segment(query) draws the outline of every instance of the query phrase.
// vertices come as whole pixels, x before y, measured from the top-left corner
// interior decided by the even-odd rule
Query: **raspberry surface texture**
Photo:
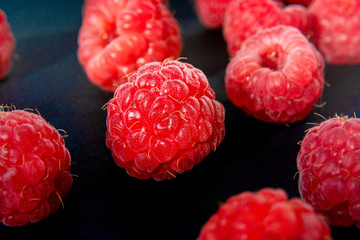
[[[225,11],[231,0],[195,0],[195,7],[197,14],[198,17],[201,23],[207,28],[212,29],[216,29],[221,27],[224,20]]]
[[[292,26],[298,28],[306,37],[312,29],[312,21],[306,7],[299,5],[289,5],[285,7],[282,2],[270,0],[237,0],[231,2],[226,10],[223,25],[223,34],[226,41],[229,55],[234,56],[237,50],[241,48],[242,43],[250,36],[263,29],[280,25]]]
[[[360,63],[360,1],[354,0],[342,0],[338,1],[326,0],[314,0],[309,7],[309,11],[313,18],[314,24],[314,35],[312,40],[324,56],[326,61],[331,64],[348,64],[348,65]]]
[[[154,62],[143,65],[137,72],[129,76],[128,82],[118,87],[107,106],[107,127],[106,142],[112,153],[115,162],[121,167],[125,168],[129,175],[142,179],[154,178],[159,181],[173,178],[178,174],[190,169],[201,161],[222,142],[225,132],[224,124],[225,112],[223,105],[215,99],[215,93],[211,88],[206,77],[202,71],[187,63],[183,63],[176,60],[167,60],[163,62]]]
[[[326,216],[329,220],[330,224],[337,226],[349,226],[355,224],[360,228],[360,128],[360,119],[356,118],[340,117],[338,116],[327,120],[312,128],[308,131],[303,140],[301,146],[297,159],[297,164],[300,175],[299,182],[299,189],[302,199],[313,206],[317,211]]]
[[[263,30],[248,38],[243,44],[242,49],[237,52],[226,68],[225,83],[227,93],[229,98],[236,106],[241,108],[247,113],[262,121],[280,123],[289,123],[303,120],[309,113],[321,95],[324,85],[324,61],[322,56],[301,32],[295,28],[281,25]]]
[[[3,109],[0,113],[0,219],[3,224],[9,226],[20,226],[28,224],[30,222],[37,222],[46,218],[57,211],[65,196],[72,186],[72,177],[70,173],[70,167],[71,161],[69,152],[65,146],[63,138],[55,128],[49,124],[40,116],[36,114],[21,110],[8,111]]]
[[[12,56],[15,46],[16,41],[9,24],[8,22],[6,13],[2,10],[0,8],[0,81],[4,79],[9,73],[11,69],[12,63]]]
[[[287,194],[281,189],[264,188],[257,192],[243,192],[237,195],[230,197],[218,210],[215,214],[211,216],[207,222],[202,228],[198,240],[236,240],[240,239],[255,240],[275,239],[292,240],[332,240],[330,229],[323,217],[317,214],[310,205],[297,198],[288,199]]]
[[[161,61],[171,57],[178,58],[182,48],[182,40],[178,23],[162,0],[151,0],[147,1],[135,0],[87,0],[83,7],[83,16],[78,38],[78,58],[86,73],[90,81],[102,89],[108,91],[115,91],[116,87],[122,84],[126,81],[126,75],[136,71],[139,67],[148,62],[155,61]]]

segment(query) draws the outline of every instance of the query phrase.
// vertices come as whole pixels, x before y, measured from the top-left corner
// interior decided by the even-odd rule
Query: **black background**
[[[41,1],[14,0],[0,2],[0,8],[6,11],[17,42],[11,74],[4,81],[0,82],[0,104],[15,105],[18,109],[36,108],[46,120],[59,129],[65,129],[69,136],[65,140],[72,157],[72,173],[79,176],[74,178],[73,186],[64,200],[65,207],[41,222],[20,227],[6,227],[0,223],[0,239],[37,239],[46,237],[51,239],[144,239],[196,239],[202,226],[227,198],[243,191],[255,191],[264,187],[283,188],[290,197],[299,197],[296,173],[296,157],[300,147],[297,143],[305,136],[304,131],[310,127],[309,122],[319,122],[323,119],[313,113],[319,113],[327,118],[339,114],[349,115],[360,114],[360,66],[336,66],[326,65],[325,78],[327,83],[322,98],[326,105],[313,111],[305,120],[288,126],[264,123],[247,116],[230,102],[225,94],[224,81],[225,69],[229,59],[221,30],[206,30],[197,20],[191,2],[184,0],[171,0],[171,8],[180,24],[184,41],[184,47],[181,55],[187,58],[187,62],[204,71],[212,87],[216,93],[216,99],[224,104],[226,111],[226,136],[221,145],[197,166],[174,179],[169,181],[139,180],[130,176],[115,164],[105,144],[106,114],[101,108],[112,97],[112,93],[104,92],[93,85],[88,80],[77,60],[77,35],[81,22],[81,11],[82,1],[61,0]],[[355,227],[332,227],[333,239],[360,239],[360,230]]]

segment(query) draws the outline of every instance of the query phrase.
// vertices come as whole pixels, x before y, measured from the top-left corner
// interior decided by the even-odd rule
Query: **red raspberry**
[[[195,0],[195,7],[198,17],[200,21],[206,28],[213,29],[220,28],[222,25],[224,19],[225,11],[231,0]]]
[[[80,62],[84,68],[87,75],[92,82],[104,90],[111,91],[115,91],[116,87],[126,81],[126,75],[135,71],[142,65],[148,62],[155,61],[162,61],[167,58],[172,57],[178,58],[182,45],[182,41],[178,23],[165,5],[163,0],[150,0],[146,1],[136,0],[100,0],[96,1],[92,0],[85,3],[83,10],[83,14],[82,25],[79,31],[78,42],[79,46],[78,51],[78,57]]]
[[[309,113],[317,100],[321,96],[324,84],[324,63],[321,55],[301,33],[298,29],[287,26],[277,26],[263,30],[248,38],[243,44],[242,48],[227,66],[225,80],[227,93],[229,98],[234,104],[242,109],[256,118],[266,122],[289,123],[304,119]]]
[[[312,15],[314,20],[314,35],[312,39],[317,47],[323,54],[327,62],[333,64],[360,64],[360,1],[354,0],[341,0],[337,1],[329,0],[314,0],[312,4],[309,7],[309,11]]]
[[[286,25],[296,27],[306,36],[307,36],[312,28],[312,22],[306,8],[299,5],[291,5],[284,7],[281,2],[270,0],[238,0],[231,2],[226,11],[225,14],[223,26],[223,34],[228,46],[228,51],[231,56],[234,56],[237,50],[240,49],[243,42],[247,38],[260,30],[278,25]]]
[[[6,226],[19,226],[28,224],[28,222],[37,222],[56,212],[60,204],[72,185],[72,177],[70,173],[70,155],[64,144],[64,140],[57,130],[46,122],[41,116],[21,110],[15,110],[13,111],[4,111],[0,112],[0,219]]]
[[[297,159],[297,164],[300,175],[299,184],[299,190],[303,199],[314,207],[319,212],[328,217],[330,224],[335,225],[349,226],[355,223],[360,229],[360,123],[360,119],[337,116],[322,122],[319,126],[315,126],[308,131],[303,140],[301,146]]]
[[[130,175],[141,179],[147,179],[152,177],[156,180],[172,179],[178,174],[190,169],[201,161],[222,142],[225,133],[224,124],[224,109],[222,104],[215,100],[215,93],[211,88],[206,77],[202,71],[189,64],[173,60],[167,60],[163,62],[154,62],[143,65],[138,71],[129,77],[128,82],[118,87],[107,107],[108,114],[107,119],[107,133],[106,140],[116,162],[119,166],[125,168]]]
[[[322,216],[316,214],[312,207],[304,202],[297,198],[288,199],[287,194],[281,189],[275,189],[265,188],[255,193],[251,192],[244,192],[234,196],[230,197],[208,221],[203,227],[197,240],[236,240],[240,239],[255,240],[267,239],[298,240],[332,240],[331,236],[330,229]]]
[[[8,24],[6,13],[2,10],[0,8],[0,80],[4,79],[9,73],[11,68],[12,62],[12,55],[14,50],[15,44],[15,38],[11,30],[9,23]]]

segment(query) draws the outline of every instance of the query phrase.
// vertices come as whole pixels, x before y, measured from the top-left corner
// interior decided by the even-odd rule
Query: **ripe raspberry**
[[[37,222],[56,212],[61,202],[71,187],[72,183],[72,177],[70,174],[70,155],[64,144],[64,140],[57,130],[46,122],[41,116],[21,110],[15,110],[13,111],[4,111],[0,112],[0,219],[2,223],[8,226],[19,226],[28,224],[28,222]]]
[[[126,81],[126,75],[135,71],[142,65],[148,62],[155,61],[162,61],[167,58],[172,57],[177,58],[181,52],[182,42],[178,23],[167,8],[163,0],[151,0],[147,1],[135,0],[100,0],[96,1],[92,0],[85,2],[83,9],[83,14],[82,25],[79,31],[78,42],[79,46],[78,51],[78,57],[89,79],[103,90],[111,91],[115,91],[116,87]]]
[[[309,7],[309,11],[314,20],[314,35],[312,39],[317,47],[323,54],[327,62],[333,64],[360,64],[360,1],[352,0],[341,0],[337,1],[327,0],[314,0]]]
[[[328,217],[330,224],[335,225],[349,226],[355,223],[360,229],[360,123],[360,119],[336,116],[323,122],[309,130],[303,139],[297,159],[297,165],[300,173],[299,186],[299,190],[303,199],[324,215]]]
[[[287,194],[281,189],[275,189],[265,188],[255,193],[251,192],[243,192],[228,199],[208,221],[203,227],[197,240],[228,240],[245,239],[249,240],[272,239],[295,240],[332,240],[329,227],[322,216],[316,214],[312,207],[304,202],[297,198],[288,199]]]
[[[0,80],[4,79],[9,73],[11,68],[12,62],[12,55],[14,50],[15,44],[15,39],[10,27],[9,22],[8,24],[6,13],[2,10],[0,8]]]
[[[230,100],[237,106],[256,118],[266,122],[287,123],[298,121],[303,119],[308,115],[316,101],[321,96],[324,84],[324,64],[322,56],[296,28],[285,26],[277,26],[263,30],[248,38],[243,44],[242,48],[227,66],[225,80],[227,93]]]
[[[234,56],[237,50],[240,49],[243,42],[247,38],[260,30],[279,25],[284,25],[296,27],[306,36],[307,36],[312,28],[312,22],[306,8],[299,5],[291,5],[284,7],[281,2],[270,0],[238,0],[236,1],[232,1],[226,10],[223,25],[223,34],[228,46],[228,52],[230,56]]]
[[[138,71],[129,77],[128,82],[118,87],[108,104],[107,129],[106,142],[112,153],[116,163],[121,167],[126,168],[129,175],[142,179],[147,179],[152,177],[156,180],[172,179],[178,174],[190,169],[196,164],[200,163],[204,158],[220,144],[224,137],[225,132],[224,125],[224,109],[221,103],[215,100],[215,94],[202,71],[189,64],[173,60],[167,60],[163,62],[154,62],[143,65]]]
[[[225,11],[231,0],[195,0],[195,7],[198,17],[200,21],[206,28],[213,29],[220,28],[222,25],[224,19]]]

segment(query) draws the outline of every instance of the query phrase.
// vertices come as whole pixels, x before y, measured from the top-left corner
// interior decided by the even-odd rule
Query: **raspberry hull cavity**
[[[230,197],[208,221],[203,227],[197,240],[232,240],[243,239],[254,240],[259,239],[308,240],[332,240],[331,236],[330,229],[325,220],[322,216],[316,214],[312,207],[304,202],[297,198],[288,199],[287,194],[281,189],[276,189],[264,188],[257,192],[244,192],[234,196]]]
[[[178,58],[182,47],[182,41],[179,26],[177,22],[163,2],[158,0],[142,1],[138,0],[102,1],[92,1],[88,0],[83,7],[83,17],[78,39],[78,58],[86,73],[90,81],[102,89],[108,91],[113,91],[120,85],[126,81],[126,75],[132,73],[145,63],[153,61],[162,61],[169,57]]]
[[[128,82],[122,85],[115,91],[114,96],[107,105],[107,126],[106,143],[112,154],[115,161],[119,166],[125,168],[130,175],[141,179],[153,178],[159,181],[173,178],[178,174],[190,169],[201,161],[222,142],[225,133],[224,122],[225,113],[223,105],[215,99],[215,93],[211,88],[206,77],[203,72],[189,64],[173,60],[167,60],[163,62],[154,62],[146,64],[128,78]]]
[[[56,129],[47,123],[41,116],[28,112],[20,110],[13,111],[0,111],[0,219],[3,224],[9,226],[20,226],[28,224],[30,222],[37,222],[56,212],[72,185],[72,177],[70,173],[70,166],[71,162],[69,153],[65,146],[63,138]]]
[[[227,66],[225,79],[226,89],[229,99],[237,106],[243,109],[244,111],[258,119],[266,122],[285,123],[290,123],[302,120],[307,116],[322,93],[324,85],[324,61],[322,56],[296,28],[285,26],[276,26],[259,32],[245,41],[242,48]]]
[[[360,228],[360,195],[359,197],[360,185],[360,119],[337,116],[322,122],[319,126],[315,126],[308,131],[303,140],[301,146],[297,159],[297,164],[300,175],[299,182],[299,190],[302,198],[311,205],[319,212],[326,216],[329,220],[330,224],[338,226],[350,226],[354,224]]]

